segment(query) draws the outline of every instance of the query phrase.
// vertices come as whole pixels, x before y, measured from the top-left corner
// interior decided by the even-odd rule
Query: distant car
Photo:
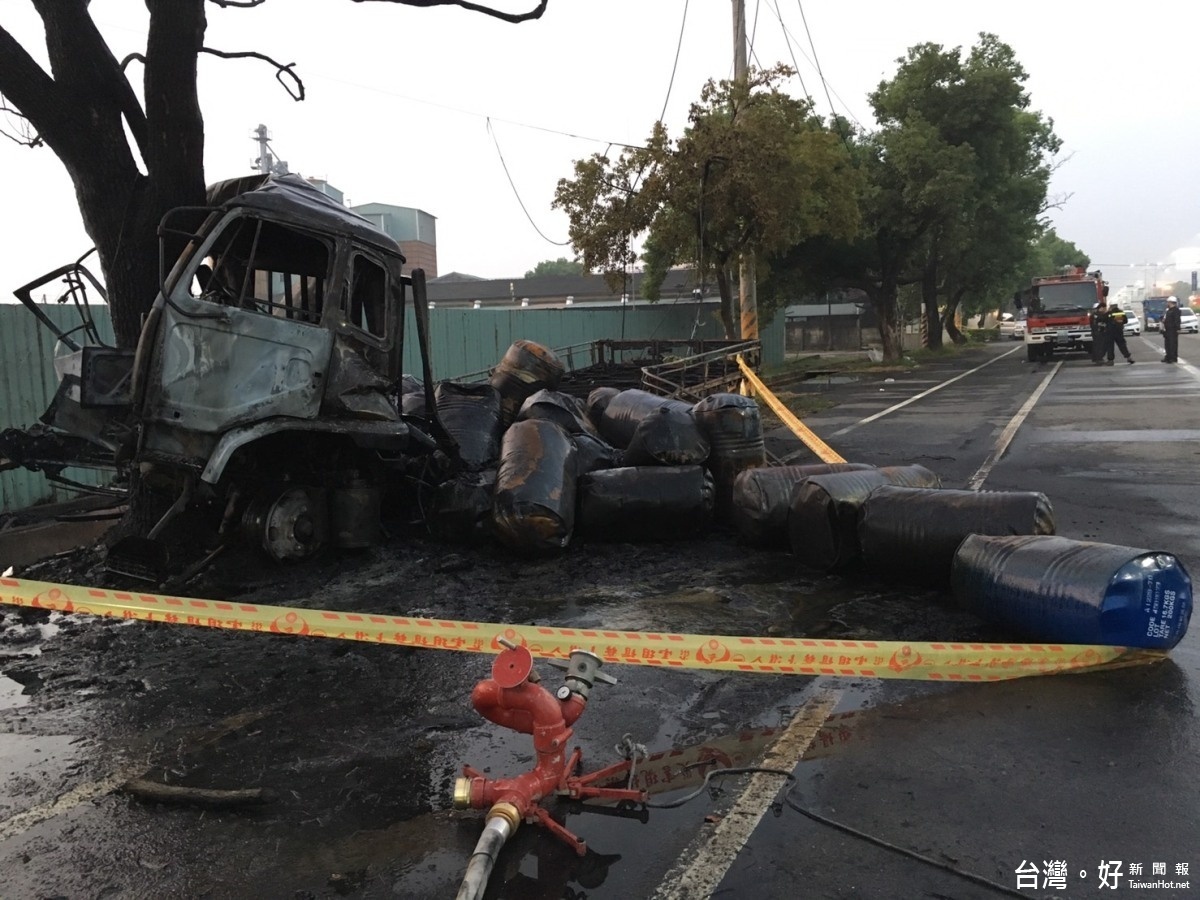
[[[1192,309],[1185,307],[1181,307],[1180,311],[1181,315],[1180,326],[1181,331],[1187,333],[1200,333],[1200,318]]]
[[[1134,313],[1130,312],[1127,315],[1127,320],[1124,327],[1124,333],[1127,335],[1140,335],[1142,331],[1142,327],[1140,319]]]
[[[999,332],[1001,337],[1008,337],[1014,340],[1023,340],[1025,329],[1025,319],[1023,313],[1019,317],[1011,313],[1002,313],[999,325]]]

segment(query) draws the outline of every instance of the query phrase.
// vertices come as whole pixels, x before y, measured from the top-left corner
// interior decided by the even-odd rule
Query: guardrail
[[[734,342],[730,341],[720,342],[707,341],[706,344],[721,343],[723,346],[678,359],[641,368],[643,387],[647,390],[668,397],[695,402],[713,393],[736,391],[742,379],[737,357],[741,356],[752,369],[758,367],[761,361],[761,345],[759,341]]]

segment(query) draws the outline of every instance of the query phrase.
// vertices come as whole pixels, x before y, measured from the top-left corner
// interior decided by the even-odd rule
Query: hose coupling
[[[458,777],[455,782],[452,803],[454,809],[466,809],[471,808],[471,791],[472,779],[465,777]]]
[[[500,818],[505,820],[508,824],[510,830],[510,834],[516,831],[520,824],[523,818],[520,812],[514,804],[502,801],[493,805],[488,812],[487,819]]]

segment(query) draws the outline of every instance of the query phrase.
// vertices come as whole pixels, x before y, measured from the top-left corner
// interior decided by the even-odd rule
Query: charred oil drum
[[[876,576],[899,579],[934,586],[948,586],[955,551],[968,534],[1001,535],[1051,535],[1055,533],[1054,515],[1049,498],[1040,492],[986,492],[905,487],[885,485],[873,489],[859,511],[858,536],[864,568]]]
[[[703,532],[711,522],[714,498],[713,477],[701,465],[678,467],[649,466],[616,468],[584,474],[579,481],[579,512],[577,526],[580,533],[588,539],[610,541],[664,541],[692,537]]]
[[[629,466],[654,465],[682,466],[705,464],[710,452],[709,443],[702,433],[689,407],[670,404],[664,404],[639,422],[624,452],[624,463]]]
[[[757,403],[751,398],[729,393],[717,393],[704,398],[693,407],[692,412],[700,431],[708,440],[710,447],[707,465],[714,478],[716,495],[715,504],[715,516],[722,521],[729,521],[732,516],[732,498],[734,482],[742,471],[763,466],[765,462],[765,451],[761,417]]]
[[[435,389],[435,401],[439,417],[447,431],[458,444],[460,457],[468,470],[477,471],[494,465],[499,454],[502,431],[500,395],[489,383],[466,384],[444,381],[438,383]]]
[[[691,406],[681,401],[670,399],[639,389],[634,388],[621,391],[611,397],[603,409],[600,420],[600,435],[613,446],[623,449],[628,447],[639,424],[645,419],[655,414],[663,407],[691,413]]]
[[[577,451],[577,470],[580,475],[597,470],[615,468],[623,466],[624,452],[612,446],[599,437],[588,433],[580,433],[571,435]]]
[[[500,393],[502,417],[505,428],[514,421],[524,401],[539,389],[557,389],[564,372],[564,367],[553,351],[537,343],[526,340],[517,340],[510,347],[492,373],[490,383]]]
[[[588,418],[583,401],[571,395],[542,388],[528,397],[522,405],[517,417],[518,421],[533,418],[547,419],[554,422],[572,435],[581,433],[598,434]]]
[[[571,437],[556,424],[547,420],[531,419],[515,423],[506,430],[502,442],[499,468],[497,472],[492,509],[493,522],[498,539],[511,548],[529,554],[543,553],[564,548],[569,542],[574,528],[576,493],[576,449]]]
[[[939,488],[940,480],[936,474],[918,464],[811,476],[798,483],[792,494],[788,515],[789,544],[793,553],[801,563],[811,568],[827,572],[842,568],[859,559],[860,550],[857,538],[857,524],[859,509],[874,488],[887,484],[915,487]]]
[[[731,494],[731,520],[742,540],[753,546],[787,549],[789,543],[787,523],[792,492],[797,483],[810,476],[839,472],[875,469],[873,465],[861,463],[814,463],[798,465],[762,467],[744,470],[734,478]]]
[[[434,492],[426,522],[431,533],[442,540],[463,543],[478,543],[491,536],[493,496],[497,474],[494,469],[462,474],[439,485]]]
[[[590,392],[586,401],[587,416],[595,428],[599,430],[604,412],[612,398],[621,392],[618,388],[611,387],[597,387]]]
[[[968,535],[954,556],[951,579],[954,597],[961,606],[1028,639],[1040,641],[1108,645],[1170,650],[1185,636],[1193,606],[1190,577],[1179,560],[1169,553],[1093,542],[1077,541],[1057,536],[1002,536]]]

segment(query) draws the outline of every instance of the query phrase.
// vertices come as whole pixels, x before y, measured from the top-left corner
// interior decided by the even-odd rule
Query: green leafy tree
[[[901,175],[907,180],[908,215],[915,218],[921,233],[912,270],[921,288],[927,345],[940,346],[943,325],[940,301],[945,300],[945,325],[954,340],[964,340],[953,322],[956,310],[968,292],[985,292],[1025,255],[1025,248],[1040,228],[1039,217],[1045,210],[1051,158],[1061,145],[1049,121],[1031,109],[1024,87],[1027,76],[1010,47],[986,32],[963,60],[961,47],[948,51],[935,44],[921,44],[909,50],[893,80],[881,84],[870,98],[884,134],[911,131],[937,170],[915,169]]]
[[[901,320],[899,300],[901,289],[917,282],[921,243],[935,220],[931,207],[938,207],[937,195],[949,189],[945,181],[939,181],[940,171],[956,169],[952,151],[939,155],[929,142],[929,129],[913,128],[856,134],[845,122],[839,123],[861,176],[858,204],[861,214],[861,229],[849,239],[818,236],[796,244],[778,264],[791,270],[794,279],[814,292],[854,288],[864,291],[874,309],[885,358],[897,360],[901,352]]]
[[[654,300],[671,265],[693,262],[702,278],[716,280],[721,299],[721,314],[726,334],[735,337],[733,293],[737,260],[747,253],[765,265],[797,243],[818,234],[849,238],[858,229],[857,176],[843,145],[813,114],[811,104],[788,96],[779,86],[793,71],[781,65],[768,71],[752,70],[745,81],[708,82],[689,113],[689,125],[682,137],[673,142],[660,122],[655,124],[645,147],[625,149],[616,161],[601,153],[575,163],[574,177],[559,180],[553,205],[568,213],[571,241],[586,268],[604,273],[615,289],[627,267],[638,262],[637,241],[644,241],[644,292]],[[759,309],[765,319],[772,310]]]
[[[1028,246],[1026,255],[1017,267],[1001,292],[1006,304],[1011,304],[1013,295],[1029,289],[1032,279],[1059,273],[1066,267],[1090,267],[1090,257],[1079,249],[1075,244],[1060,237],[1052,227],[1046,226]]]
[[[0,108],[9,114],[9,127],[0,132],[24,145],[48,147],[62,162],[74,184],[85,229],[95,244],[107,287],[115,331],[121,346],[135,345],[142,317],[158,292],[157,227],[163,215],[172,207],[205,203],[205,179],[203,169],[204,128],[197,88],[197,60],[201,52],[227,58],[252,58],[267,63],[296,100],[304,99],[304,87],[292,64],[282,64],[257,51],[216,49],[205,45],[206,0],[144,0],[150,18],[144,51],[118,61],[95,25],[89,0],[30,0],[43,22],[49,72],[7,30],[0,25]],[[467,0],[384,0],[410,6],[456,6],[514,23],[541,17],[549,0],[541,0],[527,13],[503,13]],[[266,0],[209,0],[213,7],[254,7]],[[132,76],[141,73],[140,92]]]
[[[526,272],[524,276],[526,279],[583,275],[585,271],[583,264],[561,257],[555,260],[544,260],[538,263],[533,269]]]
[[[1047,157],[1059,147],[1049,122],[1030,110],[1022,85],[1026,77],[1009,48],[985,33],[964,62],[960,49],[948,50],[932,44],[918,45],[899,61],[898,73],[869,96],[880,126],[873,132],[855,132],[843,122],[837,126],[844,133],[862,177],[859,205],[863,225],[852,241],[809,240],[793,248],[781,262],[808,288],[819,291],[851,287],[865,291],[874,307],[886,359],[898,359],[900,352],[901,297],[916,291],[923,302],[928,334],[936,345],[942,333],[940,299],[947,298],[950,315],[968,294],[987,292],[1010,277],[1039,229],[1049,171]]]

